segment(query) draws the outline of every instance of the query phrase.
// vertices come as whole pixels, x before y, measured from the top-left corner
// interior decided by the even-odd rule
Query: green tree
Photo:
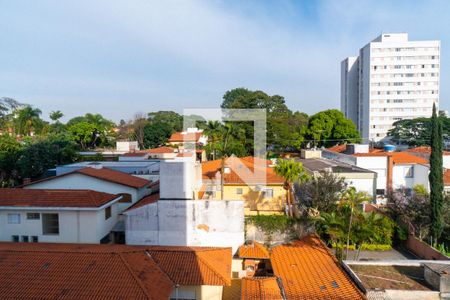
[[[275,168],[275,172],[285,180],[284,187],[286,190],[286,202],[289,207],[288,211],[290,216],[293,216],[292,209],[293,201],[291,201],[292,189],[294,182],[302,181],[306,181],[309,177],[304,169],[302,164],[293,160],[283,159],[279,159]]]
[[[14,128],[16,134],[25,135],[31,135],[35,130],[40,128],[43,124],[42,120],[40,119],[41,111],[40,109],[31,107],[27,105],[26,107],[18,108],[14,113]]]
[[[319,147],[323,146],[328,147],[338,144],[351,143],[357,143],[361,141],[361,137],[356,127],[350,119],[346,119],[340,110],[332,109],[320,112],[314,115],[309,118],[307,134],[310,140],[314,141],[314,145]]]
[[[208,121],[205,126],[204,130],[204,134],[208,137],[208,142],[206,146],[206,147],[208,151],[212,155],[212,159],[214,160],[218,157],[216,152],[218,147],[218,143],[221,141],[222,137],[223,130],[223,126],[220,122],[216,121]]]
[[[0,135],[0,187],[5,187],[12,186],[17,183],[18,175],[18,171],[16,165],[16,163],[20,155],[20,152],[22,148],[21,144],[13,137],[7,134],[2,134],[4,135]]]
[[[65,115],[59,110],[56,111],[52,111],[49,116],[52,121],[56,123],[57,122]]]
[[[431,232],[434,242],[437,242],[441,235],[443,228],[443,218],[442,214],[443,200],[443,165],[442,150],[443,146],[442,135],[442,129],[440,120],[437,116],[435,103],[433,106],[433,112],[431,120],[432,127],[431,128],[431,140],[430,171],[429,175],[430,189],[431,219]]]
[[[98,133],[94,124],[84,121],[78,122],[68,127],[67,129],[73,141],[77,142],[80,146],[83,151],[91,147],[95,146],[95,142],[96,138],[95,137]]]
[[[145,148],[155,148],[164,145],[167,141],[173,132],[173,128],[170,124],[162,122],[164,123],[153,123],[147,124],[144,128],[144,133],[143,144]]]

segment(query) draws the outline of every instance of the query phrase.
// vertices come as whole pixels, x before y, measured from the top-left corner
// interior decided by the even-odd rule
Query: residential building
[[[0,243],[0,299],[7,299],[148,299],[222,300],[223,287],[231,285],[231,248],[219,248],[150,246],[63,244],[39,244],[33,245],[21,243]]]
[[[439,105],[440,47],[440,41],[409,41],[407,33],[383,33],[359,50],[359,56],[347,58],[341,62],[341,111],[354,122],[361,134],[365,144],[371,141],[379,141],[386,137],[394,122],[400,120],[431,116],[433,103]]]
[[[203,135],[203,130],[196,128],[187,128],[187,130],[180,132],[176,132],[172,134],[168,141],[169,145],[176,146],[180,149],[191,148],[196,145],[206,145],[207,141],[207,136]]]
[[[404,152],[426,159],[428,161],[431,154],[431,147],[427,146],[419,146],[421,147],[417,147],[405,150]],[[450,169],[450,152],[448,151],[443,151],[443,157],[442,155],[443,161],[443,168],[448,169]]]
[[[242,200],[245,204],[245,215],[268,214],[284,214],[286,207],[286,191],[284,187],[284,178],[276,174],[273,167],[271,167],[271,161],[263,159],[255,159],[252,157],[247,157],[241,158],[231,157],[226,160],[224,167],[223,190],[224,195],[223,199],[234,200]],[[203,185],[199,194],[199,198],[204,199],[222,199],[221,176],[222,160],[214,160],[202,163],[202,169]]]
[[[250,278],[256,275],[259,269],[265,269],[267,264],[270,260],[270,254],[267,248],[262,244],[255,241],[251,241],[243,245],[239,249],[238,254],[239,258],[243,259],[243,270],[245,270],[245,276]]]
[[[385,196],[390,189],[405,189],[410,192],[414,186],[418,184],[422,185],[429,189],[428,172],[429,174],[429,165],[428,160],[405,152],[396,152],[377,149],[369,149],[368,145],[365,147],[355,147],[350,145],[345,148],[341,147],[333,147],[322,151],[322,155],[327,158],[344,162],[362,168],[370,170],[377,173],[376,188],[377,197],[379,201],[386,201]]]
[[[119,161],[140,161],[152,159],[158,159],[156,160],[167,159],[173,159],[177,156],[178,150],[177,148],[169,147],[165,146],[161,146],[156,148],[140,150],[138,151],[126,153],[119,157]]]
[[[376,172],[337,160],[324,158],[321,157],[321,150],[302,150],[302,154],[301,158],[297,158],[296,161],[300,162],[308,173],[312,176],[320,176],[325,172],[331,173],[338,177],[343,178],[348,185],[355,188],[358,191],[365,192],[371,196],[375,196],[376,194],[377,173]],[[313,156],[308,153],[315,152],[319,154]],[[304,158],[306,157],[312,157],[310,158]]]
[[[122,196],[118,206],[120,213],[127,208],[152,192],[153,183],[146,179],[111,169],[101,167],[94,168],[90,167],[86,167],[81,169],[76,169],[73,171],[59,175],[28,183],[23,186],[24,189],[87,189],[101,192],[117,194]]]
[[[317,235],[313,234],[287,244],[278,245],[272,248],[270,254],[270,262],[265,264],[266,273],[262,276],[258,276],[250,278],[246,277],[242,278],[241,287],[241,295],[242,299],[283,299],[291,300],[300,299],[315,299],[319,300],[338,299],[367,299],[347,274],[333,255]]]
[[[110,241],[110,232],[118,220],[119,208],[119,202],[123,196],[89,190],[48,189],[0,189],[0,241],[27,242],[78,243],[106,243]]]
[[[125,236],[127,244],[140,245],[168,245],[191,246],[212,246],[231,247],[234,254],[244,241],[244,204],[242,200],[228,200],[220,201],[199,199],[195,197],[201,184],[201,165],[193,160],[183,160],[175,159],[161,162],[160,181],[160,194],[147,196],[129,208],[124,212],[125,220]]]

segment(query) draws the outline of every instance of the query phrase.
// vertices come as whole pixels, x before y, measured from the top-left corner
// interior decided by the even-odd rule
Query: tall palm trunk
[[[351,207],[351,212],[350,217],[348,230],[347,237],[347,243],[346,256],[346,260],[348,257],[349,250],[350,234],[352,223],[353,211],[353,207]]]

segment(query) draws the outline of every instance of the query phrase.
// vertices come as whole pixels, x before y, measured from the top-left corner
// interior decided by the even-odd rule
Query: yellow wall
[[[224,186],[224,199],[231,200],[245,200],[245,215],[270,214],[283,214],[286,201],[286,191],[282,185],[268,185],[263,187],[263,189],[273,189],[273,197],[270,198],[264,197],[262,191],[256,191],[255,186],[239,185],[232,185],[228,184]],[[221,199],[221,191],[216,191],[214,199]],[[242,194],[237,194],[237,189],[242,188]]]

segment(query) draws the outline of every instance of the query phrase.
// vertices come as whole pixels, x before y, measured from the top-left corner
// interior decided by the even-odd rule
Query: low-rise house
[[[83,243],[106,243],[110,241],[110,233],[118,218],[119,210],[119,202],[123,196],[89,190],[33,189],[0,189],[0,241],[27,242]]]
[[[209,300],[221,300],[223,287],[231,285],[231,248],[225,248],[129,246],[125,245],[43,244],[32,245],[20,243],[0,243],[0,299],[7,299],[145,299],[149,300],[170,299]]]
[[[239,258],[243,259],[243,268],[246,273],[246,277],[253,277],[257,273],[258,269],[264,269],[268,266],[265,265],[269,262],[270,254],[267,248],[262,244],[255,241],[250,242],[245,244],[240,247],[238,254]]]
[[[376,149],[369,149],[367,145],[357,145],[366,147],[355,147],[355,145],[347,145],[346,151],[339,148],[340,152],[333,148],[322,151],[323,157],[340,161],[376,172],[377,176],[376,191],[378,200],[382,202],[385,196],[390,189],[405,189],[411,191],[414,186],[418,184],[422,185],[429,189],[429,183],[428,179],[429,167],[428,160],[405,152],[395,152]]]
[[[107,168],[96,168],[87,167],[80,169],[76,169],[73,171],[59,175],[28,183],[23,186],[24,189],[87,189],[121,195],[122,199],[119,203],[119,208],[120,212],[127,208],[152,192],[152,182],[146,179],[111,169]]]
[[[241,158],[231,157],[226,160],[224,167],[223,190],[224,195],[223,199],[236,200],[243,200],[245,203],[245,215],[268,214],[284,214],[286,207],[286,191],[284,187],[284,179],[275,173],[274,168],[270,167],[271,161],[263,159],[255,159],[252,157],[247,157]],[[222,160],[213,160],[202,163],[202,171],[203,185],[199,194],[199,198],[204,199],[218,200],[222,199],[221,192],[221,176]]]
[[[241,299],[244,300],[270,299],[271,300],[284,300],[287,298],[284,298],[280,288],[280,281],[275,277],[255,277],[253,278],[243,278],[241,285]]]
[[[138,151],[126,153],[119,157],[119,161],[143,161],[151,159],[155,159],[159,160],[164,159],[173,159],[177,156],[178,150],[177,148],[169,147],[165,146],[161,146],[156,148],[140,150]]]
[[[199,145],[203,146],[207,144],[208,137],[203,134],[203,130],[196,128],[188,128],[186,131],[176,132],[172,134],[168,141],[169,145],[173,146],[177,146],[179,149],[190,148],[195,145]]]
[[[338,177],[344,178],[345,182],[350,186],[354,187],[358,191],[366,192],[371,196],[375,196],[376,193],[377,173],[373,171],[355,166],[338,160],[322,158],[320,150],[304,150],[302,153],[302,157],[295,160],[301,163],[307,172],[312,176],[319,176],[325,172],[329,172]],[[318,155],[310,155],[310,158],[306,158],[309,152],[318,152]]]
[[[431,147],[427,146],[419,146],[421,147],[417,147],[409,149],[402,151],[425,159],[429,161],[429,158],[431,154]],[[448,151],[443,151],[443,167],[447,169],[450,169],[450,152]]]

